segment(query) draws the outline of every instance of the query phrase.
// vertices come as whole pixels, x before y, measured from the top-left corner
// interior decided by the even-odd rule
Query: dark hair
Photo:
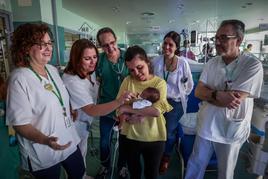
[[[183,46],[186,48],[190,43],[191,42],[187,39],[186,38],[183,42]]]
[[[174,42],[176,45],[176,49],[175,53],[177,56],[180,52],[180,39],[181,41],[180,36],[177,32],[173,31],[171,31],[169,32],[165,35],[163,40],[165,40],[167,38],[171,38]]]
[[[203,45],[202,51],[205,55],[206,52],[207,54],[211,53],[213,49],[212,46],[209,45],[209,43],[207,43]]]
[[[159,90],[153,87],[149,87],[143,90],[144,91],[145,91],[150,94],[150,95],[145,98],[146,99],[153,103],[154,103],[160,99],[160,94]]]
[[[247,47],[247,48],[251,48],[253,45],[252,44],[248,44]]]
[[[29,60],[28,60],[30,48],[37,43],[41,42],[42,39],[47,32],[52,40],[54,38],[53,37],[52,33],[49,28],[46,24],[33,24],[27,23],[22,25],[21,25],[13,32],[11,50],[11,54],[14,65],[18,67],[28,67],[29,65]]]
[[[226,20],[222,21],[219,28],[220,28],[227,25],[231,25],[238,36],[242,38],[243,39],[245,31],[245,25],[242,21],[234,19],[230,19],[232,20]]]
[[[151,62],[149,58],[148,58],[146,53],[144,49],[136,45],[135,46],[129,47],[126,52],[125,55],[125,62],[129,62],[138,55],[141,60],[146,62],[148,66],[149,70],[149,73],[152,74],[153,74],[153,67]]]
[[[101,28],[97,33],[97,40],[100,46],[101,44],[100,39],[100,35],[104,34],[105,33],[111,33],[114,37],[116,41],[117,39],[117,38],[113,30],[112,29],[108,27],[103,27],[105,28]]]
[[[83,79],[86,78],[86,75],[82,73],[82,67],[81,69],[82,63],[82,57],[84,50],[88,48],[93,49],[95,49],[97,57],[98,58],[99,58],[98,51],[96,47],[92,42],[87,39],[80,39],[76,41],[73,43],[70,53],[69,61],[64,71],[66,73],[76,75]]]

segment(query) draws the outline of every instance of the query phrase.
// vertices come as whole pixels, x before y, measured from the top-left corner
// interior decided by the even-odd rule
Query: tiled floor
[[[17,147],[9,147],[8,144],[7,128],[1,122],[0,131],[0,179],[16,179],[20,176],[28,176],[21,173],[19,175],[19,156]],[[95,176],[100,165],[99,156],[98,158],[99,152],[98,148],[99,144],[99,139],[98,135],[93,133],[93,137],[94,135],[93,141],[89,140],[89,149],[87,159],[87,175]],[[254,179],[258,177],[253,174],[249,174],[246,170],[245,151],[248,146],[244,145],[241,151],[239,156],[239,160],[235,172],[235,179]],[[160,176],[159,179],[180,179],[182,175],[182,168],[177,155],[175,151],[171,160],[170,167],[166,175]],[[213,172],[207,172],[204,178],[207,179],[217,179],[217,172]],[[116,179],[115,174],[112,178]],[[64,179],[64,173],[61,178]],[[97,132],[97,127],[96,130]]]
[[[256,179],[258,175],[253,174],[249,174],[246,170],[246,164],[245,156],[246,144],[245,144],[242,149],[240,153],[239,158],[236,169],[235,170],[235,175],[234,179]],[[159,179],[181,179],[182,177],[182,172],[181,174],[182,169],[181,164],[179,160],[179,158],[176,152],[174,152],[170,163],[170,167],[168,171],[165,175],[159,177]],[[93,176],[95,176],[100,165],[100,162],[98,156],[91,154],[94,154],[94,152],[90,153],[89,151],[87,159],[87,174]],[[207,171],[205,175],[204,179],[216,179],[217,177],[217,171]],[[93,145],[94,144],[93,148],[97,148],[99,139],[95,137]],[[113,178],[114,178],[116,179],[116,178],[115,174]],[[91,147],[89,144],[89,148]]]

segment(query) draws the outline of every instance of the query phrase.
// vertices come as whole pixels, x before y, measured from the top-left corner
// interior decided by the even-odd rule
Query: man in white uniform
[[[259,97],[263,80],[263,70],[261,62],[254,57],[241,54],[239,50],[239,46],[243,40],[245,27],[244,23],[238,20],[224,20],[221,24],[216,34],[215,39],[216,50],[219,55],[209,61],[204,68],[194,94],[203,101],[198,113],[198,119],[197,134],[192,154],[188,162],[185,179],[199,179],[203,178],[205,170],[213,152],[215,151],[218,162],[218,178],[223,179],[232,179],[240,148],[250,134],[250,124],[253,107],[253,98]]]

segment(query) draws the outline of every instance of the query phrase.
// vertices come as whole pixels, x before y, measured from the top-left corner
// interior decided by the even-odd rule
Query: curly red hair
[[[13,63],[18,67],[28,67],[29,65],[29,59],[28,61],[29,52],[30,48],[36,43],[40,43],[42,39],[46,33],[48,33],[50,37],[51,38],[52,38],[52,34],[49,28],[46,24],[35,24],[25,23],[27,24],[20,25],[14,32],[12,38],[11,52]]]

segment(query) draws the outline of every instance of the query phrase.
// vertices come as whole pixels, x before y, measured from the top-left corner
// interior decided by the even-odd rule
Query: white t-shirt
[[[228,81],[228,90],[236,90],[249,93],[249,97],[242,101],[239,107],[230,114],[226,108],[222,107],[218,107],[206,101],[203,101],[198,112],[198,119],[197,132],[200,137],[216,142],[223,143],[245,142],[250,132],[250,121],[252,116],[253,104],[253,98],[259,97],[263,80],[263,70],[261,62],[257,59],[250,56],[240,55],[237,59],[230,64],[226,65],[220,56],[214,58],[209,61],[204,68],[200,78],[201,83],[202,82],[212,89],[223,90],[226,88],[226,81]]]
[[[78,133],[81,138],[83,137],[87,137],[88,133],[88,128],[94,118],[94,117],[90,116],[84,112],[81,108],[90,104],[96,104],[99,86],[98,82],[96,80],[95,73],[91,74],[91,80],[93,84],[87,79],[82,79],[77,75],[72,75],[64,73],[62,78],[65,85],[70,95],[70,97],[71,105],[73,109],[78,111],[78,115],[75,123],[77,130]]]
[[[21,156],[22,168],[29,171],[27,159],[29,156],[33,171],[48,168],[64,160],[77,149],[77,144],[81,141],[75,129],[70,115],[69,102],[69,95],[60,77],[56,68],[50,65],[46,65],[47,68],[58,88],[63,99],[64,106],[66,109],[67,116],[71,126],[66,127],[63,113],[63,109],[56,95],[51,91],[45,90],[44,85],[48,83],[53,84],[53,90],[57,92],[51,78],[47,79],[42,77],[42,83],[30,68],[19,68],[13,71],[9,80],[7,102],[7,124],[15,126],[30,124],[45,135],[58,137],[58,143],[63,145],[71,141],[71,146],[64,150],[56,151],[46,145],[35,143],[17,134],[18,138]]]

